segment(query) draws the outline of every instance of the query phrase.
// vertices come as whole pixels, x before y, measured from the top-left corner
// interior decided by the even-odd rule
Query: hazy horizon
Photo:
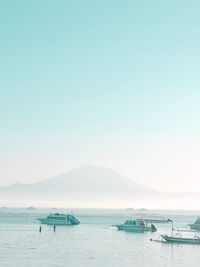
[[[54,176],[36,183],[26,184],[17,183],[7,187],[0,187],[0,200],[1,206],[11,206],[22,207],[26,206],[45,207],[76,208],[130,208],[167,209],[198,209],[200,198],[200,194],[190,193],[165,193],[157,191],[152,188],[146,187],[134,182],[112,169],[108,168],[89,165],[84,165],[69,172]]]

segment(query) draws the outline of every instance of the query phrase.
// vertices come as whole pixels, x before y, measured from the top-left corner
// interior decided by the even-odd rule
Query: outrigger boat
[[[196,236],[193,237],[195,238],[186,238],[174,236],[162,235],[160,236],[167,242],[172,243],[187,244],[200,244],[200,237]]]
[[[161,235],[162,239],[163,239],[167,242],[169,243],[186,244],[199,244],[200,246],[200,237],[196,236],[195,236],[192,238],[182,237],[181,232],[189,232],[186,230],[187,231],[183,230],[176,230],[177,232],[175,235],[173,234],[175,229],[173,227],[173,222],[172,220],[168,220],[172,223],[172,232],[171,236],[165,234]]]
[[[193,224],[189,224],[190,228],[196,230],[200,230],[200,218],[199,216]]]
[[[128,220],[124,222],[126,223],[118,225],[112,225],[118,228],[118,230],[122,230],[136,232],[149,232],[147,231],[154,232],[158,230],[156,228],[152,223],[151,226],[148,226],[147,223],[148,222],[142,219],[138,219],[134,220]]]

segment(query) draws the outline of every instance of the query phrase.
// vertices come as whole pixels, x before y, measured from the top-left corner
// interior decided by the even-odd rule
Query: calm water
[[[190,245],[165,244],[153,242],[149,242],[150,238],[157,239],[161,233],[170,233],[171,229],[169,224],[157,224],[158,231],[155,233],[129,233],[122,231],[117,231],[111,224],[123,223],[126,219],[140,217],[141,215],[136,214],[132,211],[118,210],[74,210],[74,214],[82,223],[77,226],[57,226],[54,234],[53,227],[44,225],[42,227],[42,234],[38,230],[40,225],[37,220],[38,217],[45,216],[53,210],[47,210],[37,209],[33,211],[22,209],[3,209],[0,215],[0,266],[4,267],[32,267],[43,266],[54,267],[71,266],[75,267],[82,266],[140,266],[149,267],[166,266],[173,267],[182,266],[186,267],[193,266],[200,266],[200,246]],[[149,215],[145,217],[158,217],[165,216],[174,220],[174,224],[175,228],[185,228],[187,224],[191,223],[200,215],[200,211],[148,211]],[[190,233],[193,237],[196,233]],[[68,212],[70,210],[61,210]]]

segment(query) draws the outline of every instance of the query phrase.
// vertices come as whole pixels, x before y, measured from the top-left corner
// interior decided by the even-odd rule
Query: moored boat
[[[158,230],[156,228],[152,223],[151,226],[148,226],[147,223],[148,222],[142,219],[138,219],[134,220],[128,220],[124,222],[126,223],[118,225],[113,225],[115,226],[119,229],[117,230],[122,230],[136,232],[149,232],[147,231],[154,232]]]
[[[55,225],[76,225],[80,223],[78,219],[74,216],[69,214],[56,213],[54,214],[50,214],[45,218],[38,218],[38,219],[42,224]]]
[[[172,243],[187,244],[200,244],[200,238],[196,236],[193,238],[186,238],[173,236],[169,236],[164,234],[160,236],[167,242]]]

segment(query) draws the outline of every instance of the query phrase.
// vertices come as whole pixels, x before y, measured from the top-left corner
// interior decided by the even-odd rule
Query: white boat
[[[165,235],[161,235],[162,238],[167,242],[172,243],[187,244],[200,244],[200,238],[196,236],[193,238],[187,238],[172,236]]]
[[[162,238],[167,242],[171,243],[188,244],[200,244],[200,237],[196,236],[192,237],[194,238],[182,237],[182,232],[186,232],[188,230],[175,230],[173,227],[173,222],[172,220],[168,220],[171,221],[171,226],[172,226],[171,230],[172,230],[171,236],[169,236],[165,234],[161,235]],[[174,231],[178,232],[174,235]]]
[[[80,223],[78,219],[77,219],[72,215],[67,214],[67,215],[60,213],[51,214],[53,213],[49,214],[46,218],[38,218],[38,219],[42,224],[55,225],[76,225]]]
[[[200,230],[200,217],[198,217],[196,221],[192,224],[189,225],[191,229],[198,230]]]
[[[134,220],[128,220],[124,222],[126,223],[118,225],[113,225],[115,226],[119,229],[117,230],[122,230],[136,232],[147,232],[149,231],[154,232],[158,230],[156,228],[152,223],[151,226],[148,226],[147,223],[148,222],[142,219],[138,219]]]

